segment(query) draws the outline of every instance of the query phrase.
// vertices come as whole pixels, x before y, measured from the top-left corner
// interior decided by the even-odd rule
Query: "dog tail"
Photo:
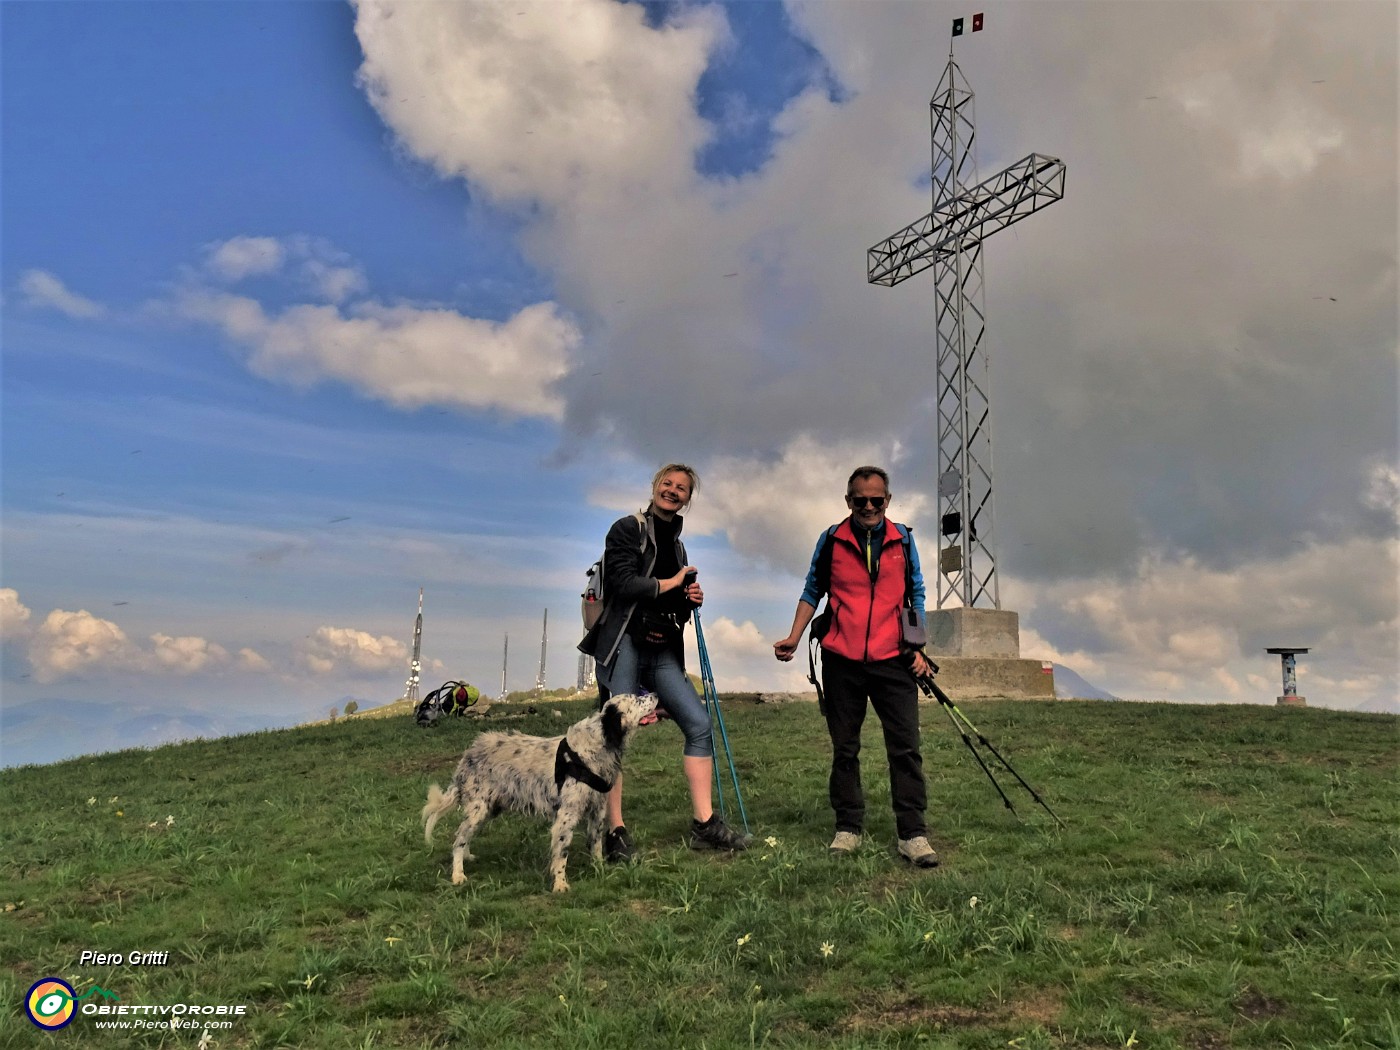
[[[453,808],[458,803],[458,789],[455,782],[446,793],[435,783],[429,787],[427,802],[422,811],[421,816],[425,826],[425,842],[431,844],[433,830],[439,819]]]

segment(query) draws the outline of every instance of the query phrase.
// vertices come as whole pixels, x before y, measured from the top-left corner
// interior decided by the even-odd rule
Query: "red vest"
[[[852,660],[864,662],[894,658],[901,654],[900,612],[905,596],[907,574],[904,542],[894,524],[886,518],[883,545],[875,579],[871,579],[862,550],[848,517],[832,535],[832,559],[829,601],[833,613],[831,625],[821,643],[822,648]]]

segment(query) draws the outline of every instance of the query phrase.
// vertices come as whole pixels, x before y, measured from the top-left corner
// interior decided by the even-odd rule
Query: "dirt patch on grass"
[[[844,1018],[840,1028],[853,1033],[868,1029],[882,1030],[893,1028],[928,1027],[937,1029],[962,1028],[986,1024],[994,1020],[996,1016],[993,1012],[963,1007],[936,1005],[914,999],[908,999],[900,1002],[861,1010]]]
[[[1195,1032],[1186,1034],[1184,1038],[1184,1046],[1190,1050],[1229,1050],[1230,1042],[1228,1038],[1216,1033]]]
[[[1012,1002],[1009,1009],[1010,1019],[1019,1022],[1028,1022],[1050,1028],[1056,1024],[1063,1010],[1063,1002],[1059,995],[1042,990],[1029,998]]]
[[[439,756],[427,756],[421,755],[394,761],[385,765],[383,769],[386,774],[396,777],[415,776],[427,774],[437,775],[441,778],[450,778],[457,762],[461,759],[461,753],[458,749]]]
[[[990,1007],[973,1007],[931,1003],[925,1000],[909,997],[890,1002],[871,1004],[847,1015],[840,1025],[843,1030],[854,1033],[871,1029],[910,1028],[926,1028],[943,1031],[1012,1023],[1054,1028],[1063,1013],[1063,1000],[1056,990],[1030,990],[1027,998],[996,1003]]]
[[[1271,999],[1255,989],[1246,987],[1234,1004],[1237,1012],[1243,1017],[1252,1021],[1263,1021],[1280,1016],[1286,1012],[1286,1004],[1278,1000]]]
[[[658,902],[650,900],[632,899],[626,902],[626,910],[639,918],[650,920],[657,918],[661,913],[662,907]]]

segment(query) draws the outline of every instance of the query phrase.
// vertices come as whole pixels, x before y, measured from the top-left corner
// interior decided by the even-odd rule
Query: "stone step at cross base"
[[[956,608],[926,612],[928,653],[939,666],[938,683],[951,700],[1000,697],[1016,699],[1055,700],[1053,666],[1039,660],[1021,659],[1019,649],[1019,616],[1015,611],[972,608]]]

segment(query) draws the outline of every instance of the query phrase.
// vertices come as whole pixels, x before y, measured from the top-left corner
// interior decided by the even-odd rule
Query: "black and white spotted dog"
[[[566,865],[576,826],[583,823],[591,856],[601,859],[606,796],[621,771],[622,756],[629,739],[641,720],[654,711],[657,702],[653,696],[622,695],[610,698],[599,712],[572,725],[563,736],[545,738],[516,733],[483,733],[465,751],[446,792],[433,783],[421,815],[425,825],[425,840],[430,844],[437,821],[458,804],[465,814],[453,844],[452,883],[465,883],[464,861],[475,859],[468,848],[473,835],[491,817],[506,811],[553,817],[549,871],[553,892],[567,892]]]

